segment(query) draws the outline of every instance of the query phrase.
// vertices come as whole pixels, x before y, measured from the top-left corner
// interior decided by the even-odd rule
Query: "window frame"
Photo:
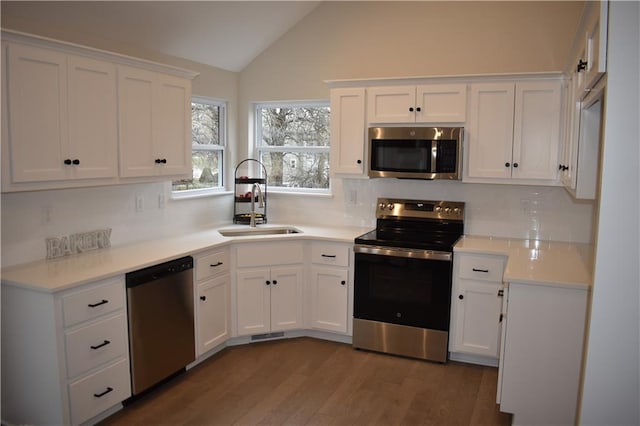
[[[255,159],[261,159],[261,152],[281,152],[304,153],[317,153],[326,152],[329,160],[329,188],[309,188],[291,187],[273,186],[267,181],[268,190],[272,193],[291,194],[319,195],[326,196],[332,194],[331,158],[330,141],[327,147],[319,146],[304,147],[294,146],[283,147],[265,146],[259,145],[262,140],[262,129],[260,111],[261,108],[291,108],[314,107],[328,107],[331,115],[330,106],[330,102],[327,98],[326,100],[275,101],[261,102],[257,102],[253,104],[253,121],[254,125],[252,151]]]
[[[200,96],[191,96],[191,103],[196,103],[214,106],[219,108],[218,134],[219,144],[203,145],[192,142],[192,160],[194,151],[214,151],[221,152],[221,158],[219,174],[220,180],[219,185],[215,187],[180,190],[173,190],[173,182],[170,183],[171,199],[180,199],[227,194],[225,174],[227,169],[226,165],[227,161],[228,129],[227,115],[228,103],[226,100],[217,98]]]

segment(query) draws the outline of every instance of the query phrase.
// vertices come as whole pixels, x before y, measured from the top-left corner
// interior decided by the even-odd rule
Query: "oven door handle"
[[[424,250],[401,248],[391,247],[375,246],[356,244],[354,247],[354,253],[368,254],[395,257],[411,258],[418,259],[427,260],[446,261],[451,262],[453,253],[440,251]]]

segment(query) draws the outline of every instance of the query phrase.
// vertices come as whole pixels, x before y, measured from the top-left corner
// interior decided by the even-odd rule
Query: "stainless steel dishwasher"
[[[183,371],[186,365],[195,360],[195,349],[193,275],[193,258],[188,256],[126,274],[127,303],[132,389],[132,395],[137,395],[176,373]]]

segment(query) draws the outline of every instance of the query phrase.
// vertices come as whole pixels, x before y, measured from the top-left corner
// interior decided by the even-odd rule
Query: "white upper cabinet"
[[[367,89],[367,119],[369,123],[439,123],[462,122],[466,121],[466,84],[431,84],[433,85],[373,87]]]
[[[196,74],[189,71],[121,56],[111,53],[3,30],[2,53],[2,77],[3,81],[2,102],[2,192],[117,184],[136,180],[143,181],[191,176],[191,80]]]
[[[190,135],[191,129],[190,104],[191,92],[190,81],[150,71],[120,65],[118,69],[118,88],[120,132],[120,177],[133,177],[167,175],[175,176],[191,174],[191,150]]]
[[[560,80],[545,80],[496,83],[477,83],[471,85],[470,110],[467,132],[467,165],[465,173],[465,180],[471,182],[475,181],[496,182],[507,179],[513,183],[555,184],[558,176],[558,157],[560,137],[560,129],[562,84]]]
[[[115,67],[108,62],[76,56],[28,45],[12,44],[7,47],[8,122],[11,182],[16,183],[74,179],[109,178],[117,175],[117,132],[115,88]]]
[[[608,1],[590,1],[585,3],[583,14],[576,36],[575,44],[580,54],[575,64],[575,70],[579,72],[582,77],[579,83],[579,92],[583,94],[593,88],[600,78],[606,71],[608,11]]]
[[[338,88],[331,90],[330,98],[331,118],[331,150],[330,154],[331,160],[331,173],[363,176],[365,172],[366,134],[365,111],[365,88]]]
[[[510,164],[512,156],[514,101],[515,85],[511,83],[480,83],[471,85],[470,98],[470,112],[466,135],[468,146],[467,152],[468,164],[465,175],[471,178],[509,178],[511,174]],[[504,165],[508,162],[509,166]]]
[[[111,63],[83,57],[71,56],[68,58],[69,130],[69,139],[72,155],[72,162],[77,159],[79,163],[73,169],[77,178],[92,178],[115,177],[117,173],[117,118],[115,66]]]

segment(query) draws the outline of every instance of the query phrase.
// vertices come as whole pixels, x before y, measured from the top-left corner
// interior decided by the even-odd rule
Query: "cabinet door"
[[[197,355],[199,356],[212,349],[228,339],[230,332],[230,274],[225,274],[216,278],[204,282],[198,286],[196,306],[197,311]]]
[[[427,85],[417,86],[416,91],[416,106],[415,121],[425,123],[446,123],[453,122],[464,123],[466,120],[466,96],[467,88],[466,84],[449,84],[445,85]]]
[[[311,292],[312,309],[311,318],[313,328],[335,332],[347,333],[348,309],[348,270],[336,268],[316,267],[312,267]]]
[[[585,81],[585,87],[587,90],[592,88],[606,71],[606,57],[607,37],[608,15],[608,1],[589,2],[587,7],[591,9],[589,21],[586,28],[586,53],[587,59]]]
[[[455,338],[453,351],[474,354],[498,359],[499,352],[500,330],[500,318],[502,298],[498,296],[498,292],[503,286],[499,283],[461,279],[457,279],[452,302],[455,306],[454,329]]]
[[[154,110],[153,119],[153,141],[154,145],[153,158],[162,160],[159,169],[161,174],[174,176],[185,175],[190,178],[192,174],[191,167],[191,92],[190,81],[172,76],[157,74],[153,105]]]
[[[8,130],[10,144],[11,176],[13,182],[31,182],[64,179],[68,177],[68,165],[63,164],[68,154],[67,68],[66,55],[54,51],[16,44],[8,44],[8,84],[7,89],[9,117]]]
[[[365,88],[348,88],[344,89],[331,89],[331,169],[334,174],[347,174],[364,175],[365,170],[366,134],[365,111]]]
[[[73,160],[78,160],[79,164],[73,165],[71,169],[75,178],[94,178],[113,177],[117,176],[117,124],[116,81],[115,66],[107,62],[75,56],[68,56],[68,97],[69,119],[69,157]]]
[[[394,86],[390,87],[376,87],[367,89],[367,117],[369,123],[406,123],[415,121],[415,99],[416,95],[415,86]]]
[[[153,128],[154,124],[153,115],[153,97],[155,73],[149,71],[122,66],[118,68],[118,104],[119,122],[120,176],[125,177],[152,176],[157,174],[157,166],[155,162],[153,142],[154,133]]]
[[[271,311],[270,292],[271,294],[270,275],[269,269],[252,269],[250,270],[241,270],[236,273],[237,280],[236,284],[237,290],[237,319],[238,335],[249,335],[267,333],[271,330],[270,323]]]
[[[279,331],[302,328],[302,267],[291,267],[289,268],[274,268],[271,272],[271,331]]]
[[[509,178],[511,174],[514,107],[514,83],[480,83],[471,85],[469,119],[467,137],[468,166],[466,173],[469,178]]]
[[[516,179],[534,179],[555,180],[558,175],[558,156],[560,135],[561,101],[561,81],[545,81],[543,82],[520,82],[516,83],[513,147],[512,177]]]

